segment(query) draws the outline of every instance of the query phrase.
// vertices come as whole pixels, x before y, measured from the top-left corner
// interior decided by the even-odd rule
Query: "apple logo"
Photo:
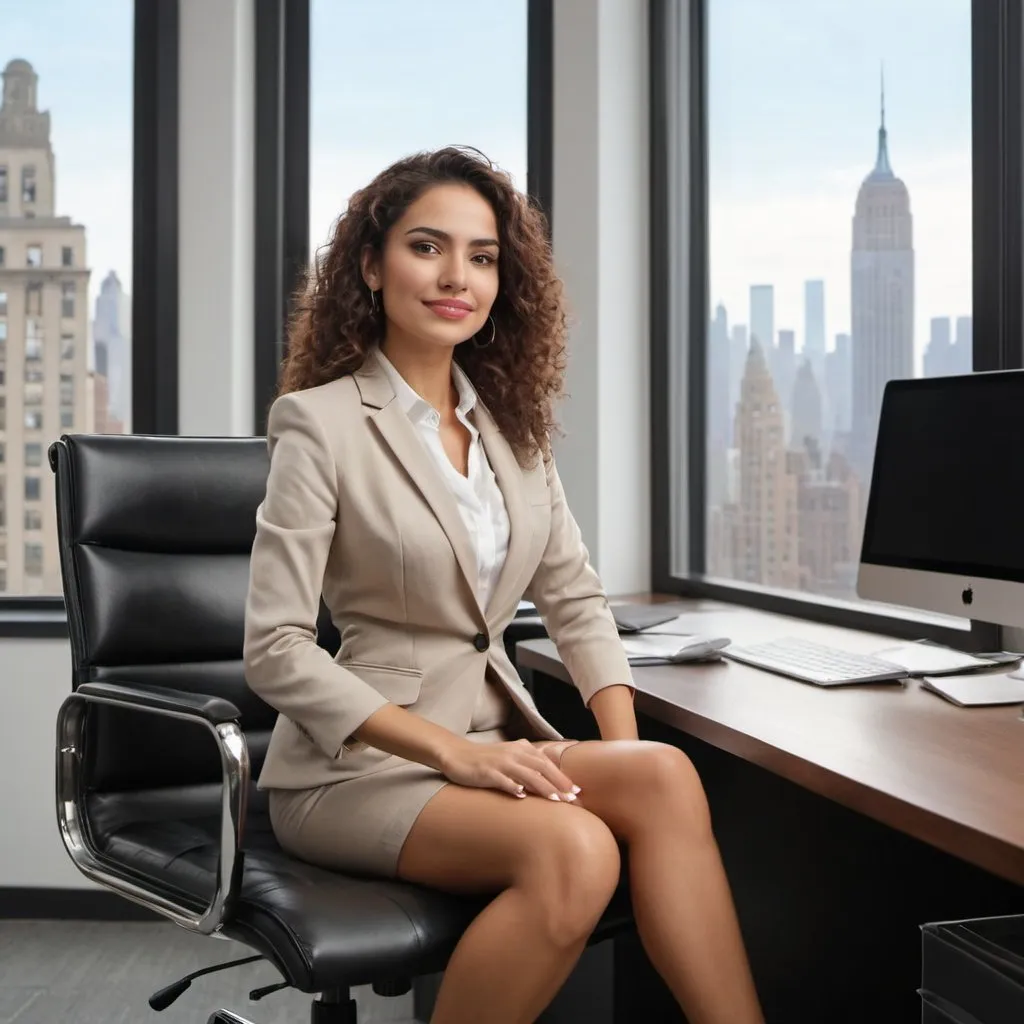
[[[971,586],[967,586],[962,592],[961,598],[963,603],[966,605],[971,605],[973,601],[973,590]]]

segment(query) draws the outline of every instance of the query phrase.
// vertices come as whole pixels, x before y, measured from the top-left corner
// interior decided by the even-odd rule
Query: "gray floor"
[[[173,1006],[157,1014],[146,1002],[152,993],[196,968],[248,955],[252,952],[233,943],[194,936],[170,924],[0,920],[0,1024],[205,1024],[213,1011],[223,1006],[258,1024],[306,1024],[309,1019],[309,996],[284,989],[253,1005],[248,999],[249,989],[281,980],[277,972],[264,962],[197,979]],[[412,994],[395,999],[381,999],[367,989],[356,989],[353,994],[360,1005],[360,1024],[412,1020]]]

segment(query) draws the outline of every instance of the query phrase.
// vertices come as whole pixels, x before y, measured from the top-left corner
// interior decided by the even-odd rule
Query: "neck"
[[[387,337],[380,345],[383,353],[414,391],[444,417],[452,415],[458,404],[457,390],[452,382],[452,365],[453,353],[452,349],[433,346],[426,348],[413,347],[401,344]]]

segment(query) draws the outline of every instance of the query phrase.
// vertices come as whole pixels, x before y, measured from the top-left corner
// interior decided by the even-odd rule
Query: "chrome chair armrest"
[[[246,741],[238,721],[240,713],[228,700],[159,687],[113,683],[85,682],[62,703],[57,720],[56,783],[57,814],[62,840],[74,864],[85,876],[189,930],[210,935],[222,929],[236,899],[241,876],[243,835],[250,778],[250,761]],[[190,907],[177,892],[122,865],[114,863],[96,849],[89,825],[83,764],[85,726],[89,704],[110,705],[144,713],[159,714],[207,726],[217,743],[223,774],[219,857],[215,892],[206,907],[198,900]]]

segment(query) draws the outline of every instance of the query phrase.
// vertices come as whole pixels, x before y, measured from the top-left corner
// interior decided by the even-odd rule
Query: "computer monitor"
[[[856,591],[864,598],[1003,625],[1024,626],[1024,371],[1002,371],[959,376],[889,382],[884,391]]]

